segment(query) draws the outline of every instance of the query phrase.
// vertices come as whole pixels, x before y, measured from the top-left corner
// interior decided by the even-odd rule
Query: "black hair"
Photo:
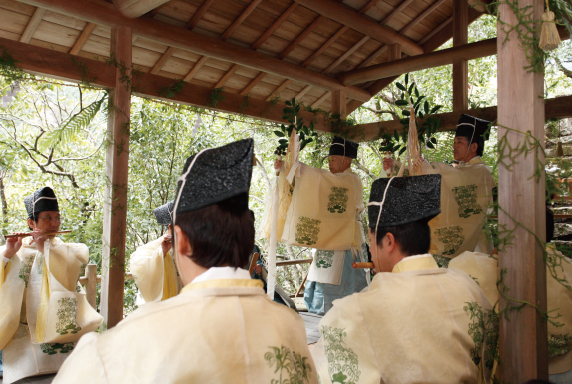
[[[229,200],[225,200],[216,204],[197,210],[176,215],[175,225],[178,225],[188,238],[192,249],[191,259],[200,266],[207,268],[222,266],[229,266],[241,269],[247,262],[254,246],[254,222],[248,208]]]
[[[428,224],[429,220],[427,219],[423,219],[399,226],[379,226],[377,230],[376,239],[377,244],[380,245],[387,233],[392,233],[401,250],[406,256],[410,256],[428,253],[431,245],[431,232]],[[370,229],[375,230],[375,228]]]

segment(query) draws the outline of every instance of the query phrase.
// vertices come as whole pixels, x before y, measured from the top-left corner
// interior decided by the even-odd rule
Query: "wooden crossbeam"
[[[73,46],[70,50],[69,53],[73,55],[78,55],[87,41],[91,35],[96,26],[94,23],[88,23],[76,41]]]
[[[413,0],[404,0],[382,21],[382,24],[387,24],[387,22],[403,11],[403,10],[413,2]]]
[[[353,134],[355,140],[372,140],[380,138],[383,133],[393,134],[396,130],[399,134],[402,132],[403,126],[398,119],[373,123],[357,125]],[[495,121],[497,118],[497,106],[491,107],[465,110],[456,112],[451,112],[433,115],[437,119],[441,119],[440,132],[450,131],[455,129],[460,115],[464,113],[479,118],[490,121]],[[572,117],[572,96],[564,96],[545,100],[545,115],[546,119],[551,118],[560,119]]]
[[[107,89],[114,88],[116,84],[115,73],[115,67],[104,62],[71,55],[46,48],[35,46],[31,50],[29,45],[0,37],[0,46],[4,47],[16,61],[18,66],[27,72],[42,76],[74,82],[82,82],[86,74],[82,72],[83,67],[90,78],[90,83],[95,86]],[[185,84],[181,92],[172,98],[167,98],[162,90],[167,89],[173,85],[174,80],[166,77],[143,73],[133,78],[133,93],[139,96],[201,107],[207,106],[212,92],[211,88],[189,83]],[[253,118],[275,122],[282,122],[284,103],[274,104],[250,97],[248,106],[244,108],[244,97],[233,93],[223,92],[224,99],[219,102],[216,109],[230,113],[243,114]],[[323,116],[301,110],[301,116],[307,121],[314,121],[317,130],[326,131],[330,129]],[[76,63],[81,63],[81,68]]]
[[[198,23],[214,2],[214,0],[205,0],[186,25],[186,28],[190,30],[194,29]]]
[[[344,85],[363,83],[367,81],[380,79],[400,75],[404,73],[451,64],[458,59],[470,60],[482,57],[490,56],[496,54],[496,38],[494,38],[473,43],[412,57],[408,57],[397,61],[384,63],[354,70],[342,73],[337,76]]]
[[[220,38],[222,40],[227,40],[234,32],[246,19],[255,9],[259,5],[262,0],[253,0],[248,6],[241,14],[225,31]]]
[[[20,39],[20,42],[29,43],[33,35],[40,23],[44,14],[45,14],[45,9],[37,8],[34,12],[23,33]]]
[[[330,91],[326,91],[323,95],[312,104],[311,107],[315,109],[319,108],[319,106],[333,93]]]
[[[143,15],[152,10],[166,3],[171,0],[113,0],[113,2],[118,11],[124,16],[128,18],[136,18]]]
[[[329,90],[346,90],[348,97],[362,101],[368,101],[371,97],[370,93],[355,87],[345,87],[336,79],[310,71],[306,69],[252,50],[222,41],[212,37],[203,35],[155,20],[146,18],[130,19],[124,18],[114,9],[113,5],[101,0],[76,0],[71,2],[66,0],[20,0],[24,3],[42,7],[55,12],[61,13],[87,21],[108,26],[122,25],[131,28],[134,34],[144,38],[180,49],[211,57],[294,80],[298,82]]]
[[[297,7],[297,3],[292,3],[280,16],[263,35],[260,36],[257,40],[251,47],[251,49],[257,50],[273,33],[290,15]]]
[[[294,0],[298,3],[315,12],[339,23],[347,26],[363,34],[383,43],[388,44],[398,43],[402,45],[404,52],[410,55],[417,55],[423,53],[423,49],[417,44],[410,39],[399,34],[391,28],[380,25],[374,20],[361,14],[354,9],[341,3],[330,0]]]

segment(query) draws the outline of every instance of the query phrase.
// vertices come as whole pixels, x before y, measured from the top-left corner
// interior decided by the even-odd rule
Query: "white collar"
[[[246,269],[231,267],[212,267],[192,280],[191,284],[200,282],[204,281],[222,279],[252,279],[249,273]]]
[[[430,254],[420,254],[422,255],[408,256],[404,257],[402,260],[395,264],[394,268],[401,263],[409,261],[414,259],[430,257],[432,258],[434,257]]]

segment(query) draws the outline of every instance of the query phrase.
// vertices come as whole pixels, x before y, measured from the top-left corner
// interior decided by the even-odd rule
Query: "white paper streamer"
[[[268,257],[268,272],[267,293],[271,300],[273,300],[274,296],[276,281],[276,260],[277,238],[277,227],[279,204],[279,178],[277,177],[273,195],[272,206],[271,228],[270,235],[270,243]]]

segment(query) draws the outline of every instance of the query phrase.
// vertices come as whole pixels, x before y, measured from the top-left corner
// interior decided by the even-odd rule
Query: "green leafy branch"
[[[41,143],[41,149],[58,146],[57,145],[62,142],[70,142],[72,138],[76,136],[81,130],[88,128],[101,108],[103,103],[107,98],[107,93],[100,98],[79,111],[67,119],[58,129],[48,132],[44,137]]]
[[[187,84],[183,79],[178,79],[171,85],[170,86],[160,90],[159,95],[166,98],[171,99],[179,95]]]
[[[276,154],[285,154],[285,152],[288,147],[290,135],[291,135],[293,130],[299,135],[300,143],[300,151],[304,149],[305,146],[313,141],[318,135],[314,128],[314,124],[312,121],[308,126],[304,124],[303,119],[298,116],[300,111],[301,103],[297,102],[295,98],[284,103],[288,106],[283,109],[284,114],[281,118],[289,122],[288,126],[281,123],[280,130],[275,130],[274,133],[279,138],[279,144],[276,150]]]
[[[400,99],[396,101],[396,105],[403,108],[401,112],[404,118],[400,120],[403,128],[400,135],[396,129],[393,134],[386,133],[379,135],[385,140],[380,148],[380,152],[398,152],[398,156],[405,152],[408,139],[409,121],[410,114],[409,107],[413,108],[418,128],[418,139],[420,144],[424,144],[429,148],[434,149],[438,139],[434,136],[440,125],[441,119],[437,119],[431,115],[435,114],[443,106],[430,103],[426,96],[421,94],[414,80],[409,85],[409,74],[405,75],[404,83],[397,82],[396,85],[401,91]]]
[[[214,88],[210,95],[206,105],[208,107],[216,108],[219,103],[227,98],[223,95],[224,89],[224,87]]]
[[[23,70],[17,66],[17,62],[4,46],[1,46],[2,52],[0,56],[0,74],[10,83],[23,80],[26,76]]]

